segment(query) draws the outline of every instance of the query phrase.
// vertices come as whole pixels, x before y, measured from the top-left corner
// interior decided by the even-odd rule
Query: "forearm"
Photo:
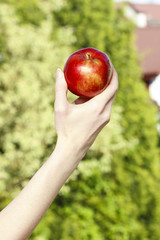
[[[19,195],[0,213],[0,233],[1,239],[10,240],[22,240],[28,238],[43,216],[47,210],[61,188],[72,172],[76,167],[81,157],[81,156],[71,149],[71,144],[58,144],[52,154],[42,167],[38,171],[29,182]]]
[[[0,214],[0,239],[9,240],[24,240],[28,238],[43,216],[50,205],[65,182],[76,167],[94,141],[96,137],[103,127],[109,122],[111,111],[111,107],[113,103],[115,94],[118,88],[118,79],[115,70],[113,73],[112,79],[107,89],[100,94],[89,100],[87,99],[83,100],[83,104],[78,105],[70,104],[67,99],[67,86],[63,72],[59,69],[56,76],[56,92],[54,110],[55,108],[55,125],[58,138],[62,140],[57,143],[55,150],[46,162],[37,172],[22,191]]]

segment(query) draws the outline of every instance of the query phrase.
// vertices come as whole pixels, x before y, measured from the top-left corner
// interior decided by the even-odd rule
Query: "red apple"
[[[112,65],[109,58],[105,53],[98,50],[94,48],[86,48],[79,50],[70,55],[70,56],[66,62],[64,69],[64,74],[68,87],[69,90],[73,93],[79,96],[87,98],[91,98],[102,92],[109,84],[111,79],[112,73]]]

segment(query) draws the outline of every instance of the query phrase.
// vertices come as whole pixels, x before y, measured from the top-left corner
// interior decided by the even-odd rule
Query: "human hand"
[[[74,104],[69,103],[67,99],[67,94],[68,88],[62,71],[58,68],[56,76],[55,99],[54,111],[55,109],[55,124],[56,130],[58,137],[58,142],[61,146],[66,143],[69,144],[79,157],[80,161],[94,141],[98,134],[102,129],[110,120],[111,113],[111,109],[114,99],[116,93],[118,89],[118,77],[116,72],[114,68],[111,81],[109,85],[103,92],[96,96],[91,99],[85,99],[81,97],[75,100]]]
[[[58,139],[56,147],[51,155],[48,159],[36,173],[22,191],[18,195],[0,214],[0,227],[1,239],[27,239],[31,234],[57,195],[61,188],[78,164],[94,141],[96,137],[103,127],[110,121],[111,109],[114,99],[115,94],[118,88],[118,79],[116,71],[114,69],[110,84],[105,91],[91,99],[78,98],[75,102],[75,104],[70,104],[67,99],[67,86],[63,72],[57,69],[56,82],[55,111],[55,123]]]

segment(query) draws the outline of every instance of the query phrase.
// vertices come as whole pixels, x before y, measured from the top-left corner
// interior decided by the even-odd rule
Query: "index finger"
[[[101,105],[103,102],[105,106],[107,103],[108,102],[112,99],[118,90],[118,75],[114,67],[113,68],[113,72],[110,83],[104,91],[91,99],[90,102],[93,101],[99,102]]]

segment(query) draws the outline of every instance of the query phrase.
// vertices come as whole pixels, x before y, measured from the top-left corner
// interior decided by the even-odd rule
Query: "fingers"
[[[113,66],[113,73],[111,81],[107,88],[101,93],[93,98],[93,99],[91,100],[96,101],[100,104],[104,103],[105,106],[109,100],[113,98],[113,97],[116,93],[118,89],[118,75]]]
[[[109,109],[109,105],[110,106],[110,110],[107,112],[110,113],[111,111],[111,106],[112,106],[115,95],[118,89],[118,76],[113,66],[113,73],[111,81],[108,87],[100,94],[96,96],[91,99],[88,99],[80,97],[73,102],[73,103],[77,105],[80,104],[84,104],[83,106],[87,109],[91,109],[98,113],[98,112],[101,113],[106,112],[106,109]],[[56,79],[55,94],[55,110],[57,109],[58,111],[63,110],[65,110],[68,103],[67,98],[67,91],[68,89],[67,84],[65,80],[63,72],[59,69],[57,69]],[[110,115],[109,113],[108,116]]]
[[[67,91],[68,89],[67,84],[65,80],[64,75],[61,69],[58,68],[56,73],[56,77],[55,92],[55,107],[57,107],[57,106],[61,108],[65,106],[68,103],[67,98]]]
[[[113,66],[113,73],[111,81],[107,88],[101,93],[98,95],[94,97],[88,101],[84,103],[84,107],[86,107],[86,109],[90,109],[90,110],[95,112],[96,113],[101,115],[102,117],[102,122],[103,120],[105,125],[108,121],[109,123],[111,113],[111,109],[114,99],[116,93],[118,89],[118,76]]]

